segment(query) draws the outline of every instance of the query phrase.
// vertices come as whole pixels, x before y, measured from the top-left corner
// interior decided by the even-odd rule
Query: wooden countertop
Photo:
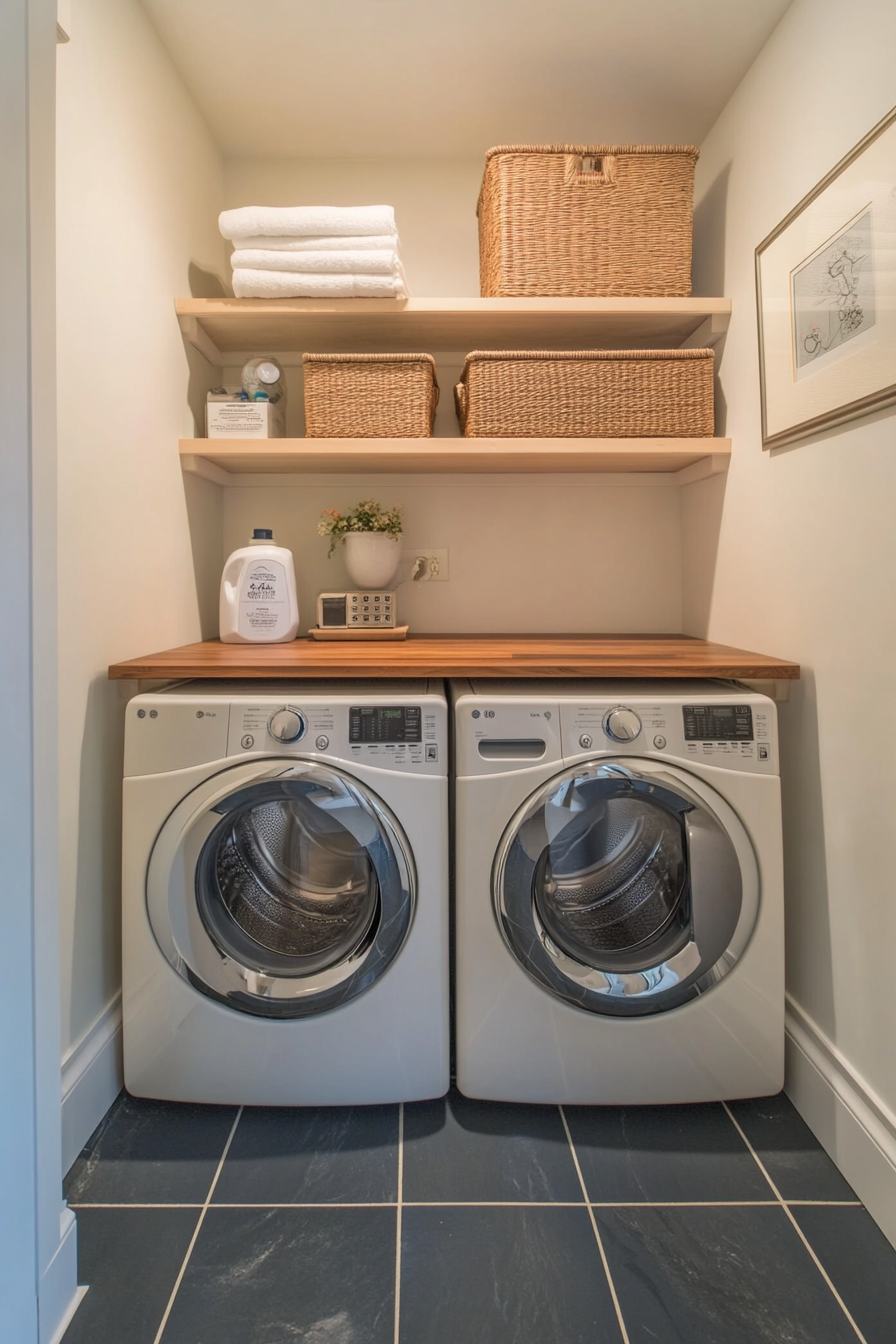
[[[217,640],[205,641],[113,664],[109,669],[110,679],[168,680],[190,678],[372,678],[473,676],[482,677],[556,677],[716,678],[758,680],[798,679],[801,671],[797,663],[685,636],[555,635],[546,636],[420,635],[401,642],[318,642],[305,637],[284,645],[224,644]]]

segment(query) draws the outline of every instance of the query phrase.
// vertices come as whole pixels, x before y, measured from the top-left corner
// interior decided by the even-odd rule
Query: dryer
[[[433,1098],[445,1094],[449,1083],[447,759],[447,707],[442,682],[277,682],[266,684],[195,682],[134,698],[127,705],[123,802],[123,1025],[125,1086],[136,1095],[184,1101],[273,1105],[364,1104]]]
[[[455,751],[456,959],[456,1052],[458,1088],[471,1097],[523,1102],[636,1104],[704,1101],[776,1093],[783,1084],[784,1030],[782,845],[776,707],[770,698],[724,682],[452,682]]]

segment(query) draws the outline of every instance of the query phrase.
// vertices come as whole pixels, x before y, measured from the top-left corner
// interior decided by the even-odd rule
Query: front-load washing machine
[[[783,1084],[784,1017],[781,813],[776,712],[773,700],[729,682],[452,682],[455,751],[456,911],[456,1059],[458,1088],[470,1097],[528,1102],[625,1104],[692,1102],[776,1093]]]
[[[273,1105],[366,1104],[443,1096],[449,1085],[447,750],[447,706],[442,682],[365,682],[190,683],[132,699],[127,707],[123,810],[123,1021],[125,1086],[136,1095],[184,1101]]]

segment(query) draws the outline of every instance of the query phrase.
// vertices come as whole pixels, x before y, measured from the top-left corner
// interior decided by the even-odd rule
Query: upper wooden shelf
[[[628,299],[590,298],[481,299],[477,298],[440,298],[321,301],[309,299],[263,300],[221,298],[176,300],[176,313],[185,338],[217,366],[234,363],[253,353],[322,352],[467,352],[474,349],[678,348],[711,346],[725,333],[730,316],[730,300],[719,298]]]
[[[355,439],[302,438],[257,440],[183,439],[179,446],[183,470],[226,484],[236,484],[243,474],[296,473],[547,473],[600,472],[673,474],[678,485],[725,471],[731,454],[731,440],[723,438],[668,439],[516,439],[429,438],[421,439]]]
[[[108,670],[110,679],[238,678],[243,679],[363,678],[479,676],[484,677],[544,677],[711,678],[784,681],[800,677],[800,667],[796,663],[694,638],[672,635],[650,636],[568,635],[538,636],[481,635],[420,635],[401,642],[318,642],[305,637],[285,644],[239,645],[205,641],[113,664]]]

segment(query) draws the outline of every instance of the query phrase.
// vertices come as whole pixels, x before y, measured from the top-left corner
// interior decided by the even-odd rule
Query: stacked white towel
[[[392,206],[326,207],[247,207],[222,212],[219,218],[220,232],[235,245],[231,259],[235,297],[285,298],[290,297],[368,297],[407,298],[407,289]]]

